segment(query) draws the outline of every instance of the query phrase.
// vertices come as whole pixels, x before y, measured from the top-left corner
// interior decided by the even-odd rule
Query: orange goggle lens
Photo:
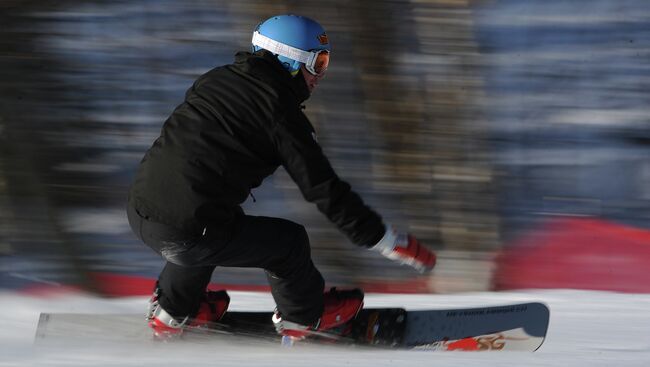
[[[325,50],[321,50],[323,51],[318,52],[316,56],[310,65],[306,65],[306,69],[313,75],[318,75],[322,74],[327,70],[329,63],[329,57],[330,59],[329,51]]]

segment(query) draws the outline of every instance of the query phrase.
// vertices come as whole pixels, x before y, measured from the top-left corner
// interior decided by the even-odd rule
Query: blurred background
[[[307,105],[306,112],[319,133],[319,141],[339,174],[390,223],[409,231],[439,252],[436,272],[426,277],[353,246],[310,204],[305,202],[289,176],[281,169],[253,193],[258,201],[244,203],[247,214],[283,217],[305,224],[310,235],[314,259],[330,285],[363,287],[370,291],[438,293],[529,288],[571,288],[650,293],[650,100],[650,3],[646,0],[495,0],[221,1],[215,0],[43,1],[0,0],[0,289],[24,290],[74,288],[111,296],[148,293],[164,262],[130,233],[124,211],[128,187],[139,161],[196,77],[216,66],[232,62],[235,51],[248,50],[254,25],[273,15],[290,12],[315,18],[327,29],[333,48],[329,73]],[[216,269],[212,282],[230,289],[266,289],[266,278],[260,269]]]

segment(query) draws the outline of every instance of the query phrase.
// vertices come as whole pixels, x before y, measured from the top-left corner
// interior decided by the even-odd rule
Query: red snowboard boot
[[[149,326],[153,331],[155,338],[163,339],[181,334],[185,328],[196,328],[205,327],[212,323],[219,321],[225,313],[228,307],[230,299],[226,291],[206,291],[204,300],[200,304],[197,314],[193,318],[187,317],[180,319],[172,316],[159,305],[158,300],[159,293],[157,288],[149,302],[149,310],[146,317]]]
[[[322,316],[314,323],[310,325],[303,325],[283,319],[280,313],[276,310],[272,319],[278,333],[284,336],[288,336],[294,339],[302,339],[311,334],[321,334],[319,333],[342,325],[354,318],[362,308],[364,295],[360,289],[356,289],[339,291],[333,288],[324,294],[324,310]]]

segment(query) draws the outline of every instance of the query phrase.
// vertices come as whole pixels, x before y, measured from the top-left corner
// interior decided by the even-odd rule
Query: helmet
[[[323,73],[328,66],[330,45],[325,31],[321,25],[312,19],[297,15],[287,14],[272,17],[259,24],[254,31],[252,42],[254,52],[265,49],[275,54],[283,65],[291,74],[295,75],[303,63],[309,72],[315,75]]]

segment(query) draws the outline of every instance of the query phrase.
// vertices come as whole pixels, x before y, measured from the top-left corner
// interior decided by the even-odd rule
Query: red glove
[[[395,231],[392,227],[388,226],[385,234],[378,244],[371,248],[371,249],[379,252],[388,258],[413,267],[422,273],[428,272],[432,270],[436,263],[436,255],[420,243],[416,238],[409,234]]]

